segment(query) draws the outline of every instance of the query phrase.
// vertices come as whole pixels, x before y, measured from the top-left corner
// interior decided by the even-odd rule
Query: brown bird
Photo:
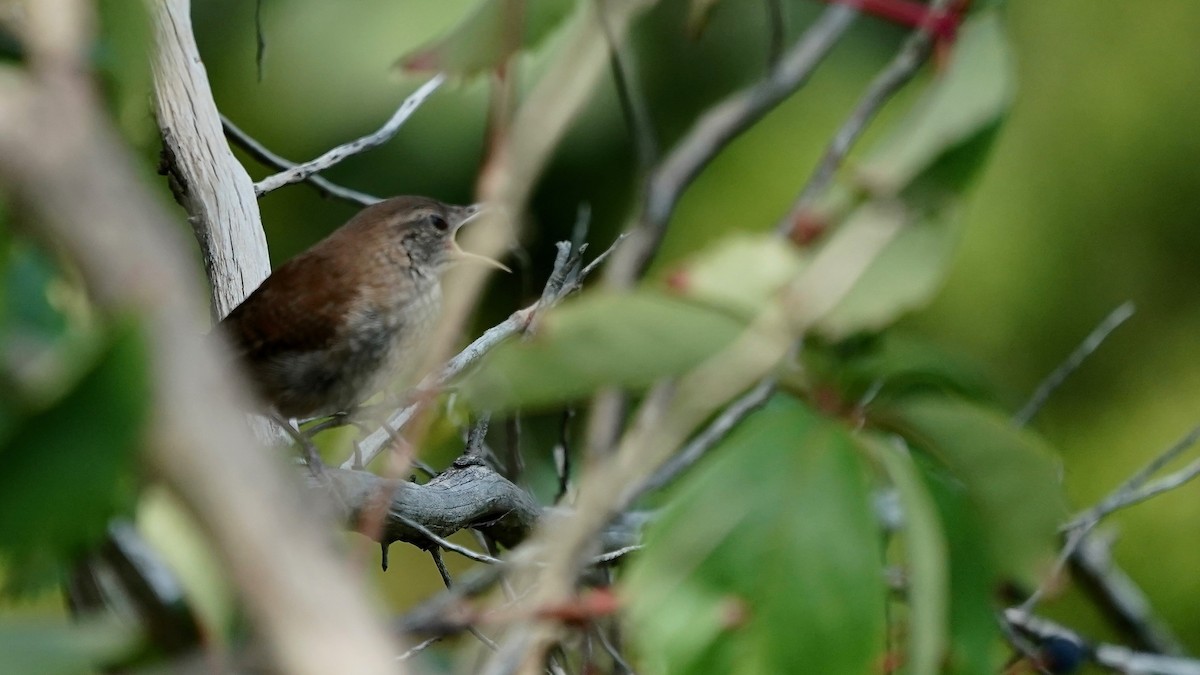
[[[462,251],[454,239],[458,229],[480,212],[478,206],[453,206],[423,197],[401,196],[366,207],[328,237],[279,267],[262,284],[220,322],[261,398],[283,417],[304,419],[349,411],[385,384],[388,378],[418,365],[424,344],[437,321],[441,306],[440,276],[455,259],[474,258],[502,267],[498,262]]]

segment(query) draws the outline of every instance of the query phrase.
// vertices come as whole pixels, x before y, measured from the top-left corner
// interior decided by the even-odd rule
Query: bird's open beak
[[[452,257],[457,260],[472,260],[498,268],[511,274],[511,269],[499,261],[477,254],[468,252],[462,249],[457,242],[456,237],[460,228],[478,218],[488,210],[481,204],[474,204],[464,208],[467,214],[455,227],[450,239],[450,244]]]

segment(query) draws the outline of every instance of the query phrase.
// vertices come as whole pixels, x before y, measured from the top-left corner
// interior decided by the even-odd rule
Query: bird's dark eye
[[[449,229],[449,224],[445,218],[438,214],[430,214],[428,217],[429,223],[438,230],[443,232]]]

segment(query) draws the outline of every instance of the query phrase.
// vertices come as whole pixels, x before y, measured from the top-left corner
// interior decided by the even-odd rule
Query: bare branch
[[[396,135],[401,127],[416,110],[446,79],[444,74],[438,74],[422,85],[412,94],[404,100],[392,117],[376,132],[331,149],[317,158],[271,176],[255,183],[254,188],[256,196],[261,196],[285,185],[302,181],[311,175],[327,169],[353,155],[378,147]]]
[[[1003,620],[1021,632],[1042,641],[1053,639],[1066,640],[1078,645],[1088,653],[1090,660],[1101,666],[1123,673],[1153,673],[1159,675],[1200,675],[1200,661],[1190,659],[1138,652],[1122,646],[1105,644],[1093,645],[1077,633],[1061,625],[1017,609],[1008,609],[1003,612]]]
[[[668,484],[696,463],[711,449],[719,443],[743,420],[753,412],[763,406],[775,391],[775,377],[768,377],[731,403],[702,431],[691,440],[675,455],[654,473],[632,497],[631,502],[650,492],[660,489]]]
[[[597,6],[597,16],[610,49],[610,65],[614,84],[628,131],[633,138],[637,158],[640,166],[644,171],[648,171],[658,161],[659,147],[645,100],[633,80],[633,70],[630,63],[627,50],[617,40],[610,26],[606,15],[608,0],[594,0]]]
[[[853,146],[879,111],[918,71],[931,54],[935,36],[931,26],[922,26],[910,36],[890,63],[874,78],[852,112],[835,134],[789,213],[777,226],[778,233],[787,236],[810,209],[814,200],[827,188]],[[938,0],[931,4],[930,16],[937,16],[935,10],[950,4],[946,0]]]
[[[707,111],[680,142],[671,151],[651,175],[644,208],[630,241],[615,257],[605,274],[606,282],[619,288],[629,287],[649,265],[661,241],[674,206],[686,187],[729,141],[751,126],[805,83],[857,16],[855,8],[836,4],[826,9],[795,46],[791,48],[767,78],[733,95]]]
[[[1100,322],[1075,350],[1040,383],[1028,401],[1014,417],[1013,422],[1018,426],[1026,426],[1044,406],[1050,397],[1115,330],[1134,314],[1136,308],[1132,302],[1126,302],[1116,308]]]
[[[1152,476],[1200,440],[1200,426],[1197,426],[1109,494],[1106,498],[1087,511],[1077,516],[1063,528],[1069,530],[1090,529],[1103,518],[1115,511],[1144,500],[1185,483],[1193,478],[1200,469],[1195,462],[1175,474],[1171,474],[1153,483],[1147,483]]]
[[[1131,578],[1116,565],[1111,554],[1112,537],[1099,534],[1084,539],[1071,558],[1072,577],[1095,602],[1109,621],[1121,633],[1130,636],[1137,647],[1157,653],[1178,656],[1186,656],[1186,650],[1164,621],[1155,614],[1147,597]]]
[[[1109,494],[1104,500],[1077,516],[1060,529],[1066,534],[1066,540],[1054,566],[1039,586],[1017,609],[1030,614],[1044,595],[1047,589],[1061,574],[1068,563],[1102,519],[1113,512],[1184,484],[1200,472],[1200,461],[1195,462],[1179,472],[1167,476],[1154,483],[1147,485],[1147,481],[1162,468],[1200,440],[1200,426],[1197,426]]]
[[[221,114],[221,121],[226,137],[262,164],[280,170],[293,169],[297,164],[273,152],[236,125],[225,116]],[[340,199],[361,206],[368,206],[381,201],[381,198],[338,185],[317,174],[313,174],[306,177],[303,181],[314,187],[321,195]]]

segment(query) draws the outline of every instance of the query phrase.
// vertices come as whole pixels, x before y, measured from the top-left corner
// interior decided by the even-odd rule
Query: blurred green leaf
[[[461,392],[472,405],[491,410],[538,407],[581,398],[601,386],[612,385],[633,389],[645,388],[661,378],[685,372],[730,343],[743,328],[743,323],[721,312],[650,290],[640,290],[625,294],[588,293],[547,313],[532,340],[507,342],[492,351],[481,366],[462,383]]]
[[[1015,85],[1015,72],[997,11],[984,11],[965,20],[948,71],[933,80],[920,100],[855,172],[854,181],[866,186],[871,200],[857,207],[849,217],[886,204],[906,222],[905,228],[861,278],[844,301],[820,323],[822,332],[832,338],[844,337],[858,331],[878,331],[906,312],[925,306],[941,285],[961,234],[963,192],[986,160],[1000,123],[1010,107]],[[830,192],[822,209],[837,209],[837,204],[849,203],[844,189]]]
[[[703,32],[708,22],[711,13],[715,7],[719,0],[691,0],[688,13],[687,22],[687,29],[690,35],[696,36]]]
[[[1059,476],[1059,464],[1051,448],[1033,432],[1015,427],[1006,416],[959,400],[924,396],[906,399],[882,408],[871,417],[878,424],[898,431],[914,446],[927,452],[965,485],[967,497],[973,503],[986,530],[988,542],[1000,572],[1023,582],[1034,582],[1053,560],[1057,547],[1059,526],[1068,514]]]
[[[987,10],[972,15],[962,24],[949,67],[931,83],[929,88],[908,114],[857,170],[858,179],[877,194],[898,195],[949,151],[993,127],[1009,110],[1015,89],[1015,69],[998,10]]]
[[[767,407],[746,419],[712,454],[708,463],[680,484],[664,514],[651,526],[643,553],[633,562],[623,592],[629,601],[635,636],[654,669],[674,673],[876,673],[884,648],[884,591],[879,532],[872,513],[865,476],[855,444],[840,426],[823,418],[790,397],[777,396]]]
[[[683,297],[706,303],[749,320],[758,315],[771,297],[799,273],[806,261],[799,250],[788,242],[777,237],[762,235],[736,234],[723,240],[670,274],[667,282],[671,289]]]
[[[807,343],[803,355],[806,371],[818,381],[826,381],[835,386],[841,399],[847,401],[859,401],[869,396],[873,404],[919,394],[953,394],[983,403],[994,402],[989,381],[974,365],[930,343],[893,329],[880,334],[863,335],[833,343],[812,340]]]
[[[4,242],[0,265],[0,389],[0,405],[7,416],[15,418],[30,408],[41,408],[62,395],[95,360],[97,346],[94,332],[90,330],[83,292],[66,281],[56,262],[41,249],[19,239]],[[0,444],[5,436],[0,431]]]
[[[112,662],[132,652],[140,642],[140,637],[130,633],[128,628],[116,622],[100,622],[68,623],[64,621],[52,623],[0,623],[0,652],[5,673],[36,675],[77,675],[96,671],[97,666]]]
[[[937,509],[923,482],[919,471],[905,448],[885,439],[867,439],[866,443],[880,461],[897,492],[903,512],[903,532],[906,563],[908,622],[907,630],[908,648],[904,660],[908,673],[937,673],[947,647],[949,579],[949,566],[947,545]]]
[[[397,64],[407,71],[439,72],[464,77],[469,77],[485,71],[501,67],[511,55],[521,50],[535,47],[570,15],[576,4],[575,0],[483,0],[444,36],[402,57]]]
[[[102,535],[109,516],[128,506],[132,493],[131,469],[141,438],[149,393],[144,344],[135,325],[122,327],[94,365],[65,396],[46,409],[24,416],[0,451],[0,551],[19,568],[22,560],[32,560],[48,552],[53,559],[72,554]]]
[[[946,200],[945,209],[919,216],[912,205],[895,204],[893,208],[882,212],[906,221],[900,232],[867,269],[842,302],[821,320],[818,328],[822,334],[835,339],[863,331],[877,331],[889,325],[904,313],[922,306],[932,298],[944,278],[960,230],[957,203],[950,207],[951,200]],[[869,204],[861,207],[850,218],[858,217],[870,209],[878,210]]]
[[[963,485],[927,459],[917,456],[914,463],[920,471],[922,481],[936,507],[949,549],[949,622],[950,638],[943,670],[948,675],[972,675],[998,672],[1006,655],[995,614],[994,600],[998,579],[985,527]]]

